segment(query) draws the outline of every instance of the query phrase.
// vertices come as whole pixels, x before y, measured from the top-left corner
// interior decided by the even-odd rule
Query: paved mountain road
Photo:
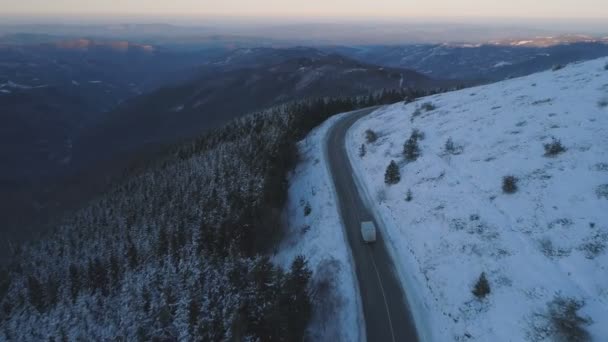
[[[329,130],[325,152],[336,189],[340,212],[354,261],[355,270],[359,286],[364,317],[367,342],[385,342],[418,341],[417,332],[391,258],[387,250],[382,234],[382,229],[378,229],[377,241],[369,245],[363,243],[360,231],[360,222],[365,221],[372,221],[378,226],[376,221],[360,196],[353,177],[352,167],[345,148],[345,139],[347,130],[359,119],[377,109],[369,108],[350,113],[336,123]]]

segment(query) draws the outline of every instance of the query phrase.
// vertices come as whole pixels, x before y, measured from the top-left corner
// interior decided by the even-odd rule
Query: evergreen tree
[[[419,158],[420,154],[420,150],[418,145],[418,141],[417,137],[413,135],[405,142],[403,152],[405,159],[411,162],[416,160]]]
[[[160,228],[159,231],[157,242],[157,251],[160,256],[163,256],[167,254],[169,250],[169,239],[165,228]]]
[[[152,297],[150,291],[147,287],[143,286],[145,287],[142,290],[142,304],[143,312],[147,314],[148,313],[150,312],[152,302]]]
[[[129,266],[131,269],[135,269],[137,267],[138,263],[138,254],[137,249],[130,236],[128,236],[127,241],[127,246],[128,244],[127,251],[127,257]]]
[[[301,340],[311,316],[312,312],[312,304],[308,292],[309,283],[312,273],[309,269],[305,257],[301,255],[296,257],[291,266],[290,271],[285,282],[283,295],[288,304],[287,309],[287,340],[292,341]]]
[[[54,274],[49,274],[46,281],[45,285],[46,301],[48,306],[52,306],[56,304],[59,298],[60,282],[55,279]]]
[[[106,266],[98,257],[94,260],[89,262],[88,276],[89,278],[89,287],[94,290],[100,290],[103,296],[107,296],[109,292],[109,284],[108,271]]]
[[[200,305],[196,296],[192,295],[191,296],[190,301],[188,307],[188,319],[189,329],[192,334],[195,331],[198,324],[198,322],[200,311]]]
[[[476,283],[472,292],[476,297],[481,298],[485,298],[490,292],[490,286],[485,274],[485,272],[482,272],[477,282]]]
[[[385,175],[385,183],[389,185],[395,184],[399,183],[401,179],[399,167],[394,160],[391,160],[391,161],[386,170]]]
[[[111,254],[109,262],[110,268],[109,273],[112,286],[113,286],[117,285],[120,279],[121,275],[121,266],[119,261],[117,257],[113,254]]]
[[[4,297],[6,293],[9,289],[11,284],[11,279],[10,274],[7,269],[1,268],[0,269],[0,303]]]
[[[34,307],[40,312],[44,311],[46,306],[44,288],[39,280],[34,276],[29,276],[28,278],[27,285],[30,304]]]
[[[70,289],[70,293],[73,301],[74,300],[75,300],[82,287],[82,284],[80,276],[80,270],[78,266],[76,264],[72,263],[69,267]]]

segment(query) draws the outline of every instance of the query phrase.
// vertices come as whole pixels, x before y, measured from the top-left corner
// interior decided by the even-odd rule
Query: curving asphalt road
[[[360,232],[360,221],[373,221],[378,226],[373,216],[364,203],[355,184],[352,167],[345,148],[345,137],[348,130],[357,120],[375,110],[375,107],[352,112],[337,122],[329,129],[325,151],[335,186],[339,203],[339,207],[347,237],[353,256],[356,275],[358,280],[365,322],[367,341],[376,342],[418,341],[416,329],[400,283],[396,274],[393,262],[387,250],[380,230],[378,230],[377,241],[373,244],[368,245],[363,243]]]

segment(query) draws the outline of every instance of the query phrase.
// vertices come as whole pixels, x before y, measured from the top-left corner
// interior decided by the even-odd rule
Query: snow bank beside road
[[[340,217],[334,188],[325,158],[324,149],[328,129],[345,114],[333,117],[310,133],[299,145],[301,161],[290,178],[288,203],[285,215],[290,230],[274,261],[287,268],[298,254],[305,255],[313,272],[313,286],[317,299],[316,312],[309,330],[311,341],[354,341],[365,340],[365,331],[356,278],[352,264],[352,259]]]
[[[608,335],[608,71],[604,69],[608,57],[500,83],[429,97],[407,105],[397,104],[378,111],[357,122],[347,134],[347,145],[355,170],[379,219],[384,222],[385,232],[418,325],[422,322],[432,329],[433,341],[539,341],[553,338],[555,331],[548,319],[548,304],[558,296],[576,299],[585,302],[579,314],[594,321],[585,327],[596,340]],[[426,137],[418,140],[422,157],[411,163],[403,159],[403,145],[414,129],[420,129]],[[486,272],[492,291],[485,300],[476,300],[471,291],[481,272]],[[391,159],[400,164],[401,180],[397,185],[385,186],[384,173]],[[561,140],[567,151],[556,156],[547,158],[543,145],[552,142],[552,137]],[[517,176],[519,190],[513,194],[502,193],[502,179],[508,175]],[[367,129],[376,131],[379,140],[366,146],[366,156],[358,157]],[[447,139],[452,138],[453,150],[445,152]],[[406,200],[408,189],[413,193],[411,201]],[[417,111],[426,102],[433,104]]]

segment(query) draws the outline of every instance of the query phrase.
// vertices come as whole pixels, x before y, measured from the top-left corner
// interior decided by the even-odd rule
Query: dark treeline
[[[277,268],[266,256],[283,236],[280,217],[287,194],[287,175],[297,162],[296,143],[312,129],[331,115],[359,108],[411,99],[425,94],[412,90],[386,91],[364,97],[305,101],[283,106],[233,121],[222,128],[179,146],[145,167],[132,172],[105,194],[87,204],[60,223],[54,233],[36,242],[22,245],[8,266],[0,270],[0,340],[34,341],[111,340],[199,340],[210,341],[233,340],[302,341],[313,307],[309,294],[309,281],[312,275],[304,257],[297,257],[288,271]]]

